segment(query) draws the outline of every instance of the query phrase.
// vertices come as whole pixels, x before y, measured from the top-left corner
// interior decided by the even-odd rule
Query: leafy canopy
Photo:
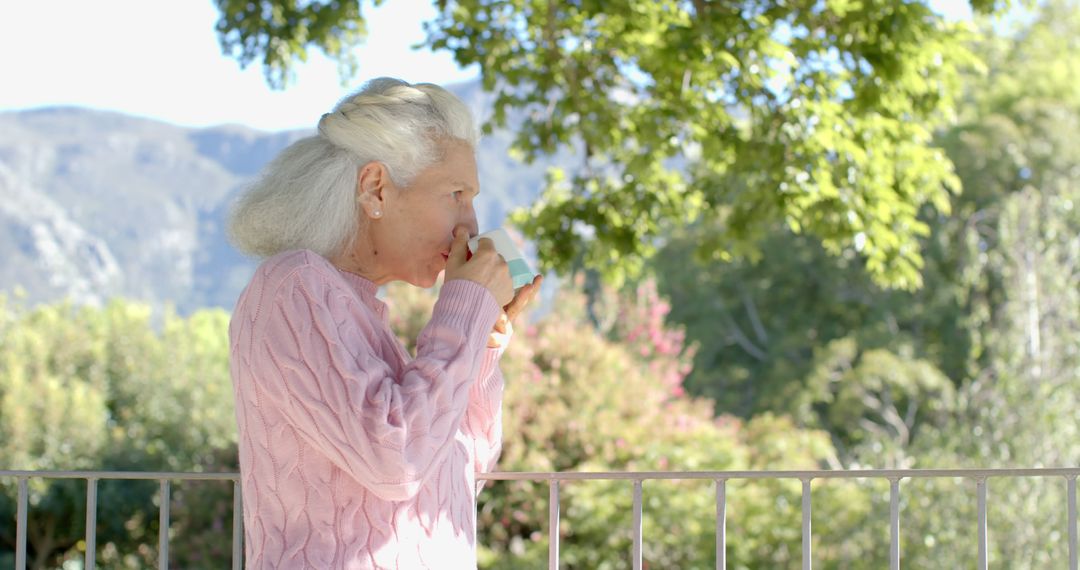
[[[284,0],[265,1],[231,0],[216,0],[221,16],[216,26],[223,51],[236,57],[243,67],[260,58],[266,80],[274,88],[284,88],[292,78],[291,71],[294,61],[307,61],[308,45],[314,45],[339,62],[339,73],[344,77],[356,73],[358,63],[351,51],[366,37],[366,28],[359,2]],[[372,0],[376,7],[385,0]]]
[[[437,0],[439,16],[426,24],[429,48],[450,50],[460,65],[479,64],[484,88],[496,94],[494,111],[485,128],[511,126],[517,132],[515,147],[526,160],[568,148],[582,160],[571,172],[553,169],[541,199],[531,208],[518,211],[513,219],[536,244],[544,267],[564,271],[583,264],[617,280],[638,274],[669,230],[699,220],[715,230],[698,245],[706,258],[758,257],[758,241],[778,224],[815,237],[834,255],[846,248],[858,250],[871,277],[880,284],[913,289],[921,284],[919,238],[928,228],[916,215],[925,204],[947,211],[950,189],[960,188],[947,157],[929,145],[933,129],[950,118],[959,69],[973,61],[964,45],[965,28],[946,23],[923,2],[874,2],[798,0],[791,2],[709,2],[702,0],[539,2],[532,0]],[[363,21],[358,2],[275,0],[246,1],[218,0],[222,15],[217,27],[227,52],[239,46],[242,65],[261,55],[271,84],[281,88],[294,60],[303,60],[310,45],[349,62],[348,49],[361,41]],[[976,11],[992,11],[998,2],[972,1]]]
[[[966,192],[952,197],[952,213],[924,212],[932,233],[923,241],[925,287],[919,291],[884,291],[870,283],[849,254],[830,257],[804,237],[777,230],[766,242],[763,260],[756,264],[741,262],[706,268],[686,262],[696,234],[687,231],[671,240],[656,259],[661,292],[672,300],[672,321],[686,326],[687,341],[699,345],[687,392],[716,398],[718,409],[749,417],[763,412],[790,413],[799,427],[827,430],[843,467],[1014,467],[1024,465],[1074,465],[1080,457],[1076,412],[1080,407],[1080,286],[1080,82],[1080,1],[1048,0],[1007,34],[987,28],[971,49],[986,63],[988,73],[965,76],[960,121],[937,139],[956,167]],[[989,516],[989,557],[1013,568],[1046,568],[1067,557],[1065,487],[1060,478],[1012,480],[996,488]],[[970,565],[977,529],[961,522],[977,516],[973,481],[904,481],[901,502],[905,566],[950,569]],[[868,526],[845,540],[849,544],[880,544],[879,527]],[[871,512],[888,512],[888,493],[874,493]],[[884,567],[867,557],[861,567]]]

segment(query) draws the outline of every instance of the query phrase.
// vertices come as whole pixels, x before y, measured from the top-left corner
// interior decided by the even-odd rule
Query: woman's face
[[[375,258],[385,278],[379,281],[402,280],[425,289],[434,285],[438,276],[445,268],[455,227],[464,226],[472,237],[478,233],[473,201],[480,190],[473,148],[462,141],[443,142],[443,159],[420,172],[406,188],[398,187],[389,180],[383,194],[384,215],[370,221],[372,243],[377,253]]]

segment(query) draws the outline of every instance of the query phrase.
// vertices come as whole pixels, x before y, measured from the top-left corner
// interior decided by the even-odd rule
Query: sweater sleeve
[[[477,473],[486,473],[494,470],[501,451],[502,441],[502,410],[504,382],[498,363],[503,349],[488,348],[484,355],[477,381],[472,387],[463,430],[474,442],[474,468]]]
[[[464,416],[487,336],[500,311],[491,293],[478,284],[457,280],[443,285],[431,319],[418,338],[417,357],[398,374],[378,356],[373,344],[377,327],[358,316],[347,291],[334,287],[318,272],[300,268],[283,281],[267,310],[252,353],[252,365],[259,367],[254,376],[267,400],[258,404],[275,406],[300,436],[356,480],[384,500],[399,501],[413,497],[451,447]]]

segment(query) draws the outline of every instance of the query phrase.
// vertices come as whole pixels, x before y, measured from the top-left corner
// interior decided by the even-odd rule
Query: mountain
[[[231,203],[260,170],[280,149],[314,131],[262,132],[234,125],[194,129],[116,113],[76,108],[47,108],[0,113],[0,292],[23,291],[27,305],[68,298],[77,303],[99,304],[116,295],[157,305],[172,304],[183,314],[208,305],[230,309],[259,261],[244,257],[227,242],[223,225]],[[509,157],[510,132],[503,130],[484,138],[477,150],[482,194],[476,205],[481,230],[501,226],[509,209],[534,201],[543,184],[543,174],[550,161],[524,165]],[[450,87],[482,118],[489,113],[490,99],[475,82]]]

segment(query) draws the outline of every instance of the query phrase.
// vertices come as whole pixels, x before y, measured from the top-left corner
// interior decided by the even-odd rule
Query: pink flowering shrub
[[[616,296],[609,289],[594,303],[594,307],[605,304],[615,306],[606,310],[615,312],[615,318],[611,321],[606,334],[610,340],[623,345],[646,362],[650,373],[659,383],[669,389],[672,397],[684,396],[683,381],[692,368],[696,346],[687,347],[685,343],[686,337],[684,329],[667,324],[666,319],[671,310],[671,304],[659,295],[655,280],[650,279],[638,285],[634,296]]]
[[[682,390],[682,381],[689,369],[693,349],[685,348],[683,333],[663,323],[670,307],[647,282],[630,296],[603,289],[589,301],[579,285],[558,290],[551,312],[532,322],[523,315],[501,365],[507,383],[504,399],[504,442],[499,471],[681,471],[816,467],[833,451],[825,433],[796,428],[788,418],[768,416],[746,422],[729,417],[715,418],[711,401],[687,396]],[[595,481],[562,484],[561,568],[630,568],[632,483]],[[708,566],[715,556],[714,493],[711,481],[647,481],[645,559],[651,568],[687,568]],[[480,566],[486,569],[544,568],[547,554],[548,484],[542,481],[489,482],[481,494],[478,518]],[[801,490],[797,481],[773,482],[732,486],[728,532],[741,538],[730,543],[727,561],[735,568],[740,560],[751,567],[783,567],[799,559],[799,535],[777,521],[784,515],[797,522],[797,512],[779,513],[775,504],[798,505]],[[435,302],[403,287],[390,289],[392,323],[405,339],[415,338]],[[867,504],[858,500],[815,505],[815,511],[840,521],[856,514],[848,505]]]

